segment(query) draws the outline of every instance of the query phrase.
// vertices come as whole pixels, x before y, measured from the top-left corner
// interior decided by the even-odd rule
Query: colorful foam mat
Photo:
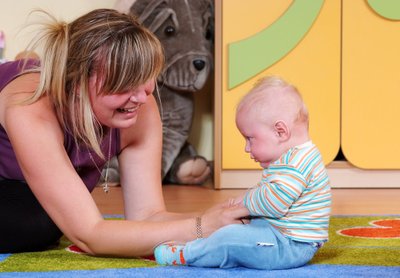
[[[163,277],[168,274],[172,277],[186,277],[196,275],[203,277],[247,277],[257,275],[253,277],[364,277],[364,273],[369,277],[400,277],[400,215],[387,215],[385,216],[335,216],[330,219],[330,240],[318,252],[312,261],[306,266],[292,270],[266,271],[252,270],[240,268],[226,270],[188,267],[160,267],[150,258],[102,258],[90,256],[82,252],[65,238],[62,238],[58,247],[46,251],[12,254],[0,254],[0,277],[78,277]]]

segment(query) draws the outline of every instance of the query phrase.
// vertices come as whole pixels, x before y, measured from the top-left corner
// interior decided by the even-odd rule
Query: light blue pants
[[[187,243],[184,248],[183,252],[187,265],[201,267],[217,267],[221,268],[244,267],[258,269],[285,269],[303,266],[311,260],[318,249],[317,244],[294,241],[283,236],[280,232],[270,225],[267,220],[260,219],[256,219],[245,225],[239,224],[235,224],[224,227],[214,233],[209,237],[204,239],[200,239]]]

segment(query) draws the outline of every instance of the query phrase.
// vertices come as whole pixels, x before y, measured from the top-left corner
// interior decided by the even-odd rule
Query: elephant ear
[[[142,1],[137,1],[132,5],[130,9],[130,13],[138,16],[138,21],[140,22],[150,30],[155,33],[158,28],[170,17],[175,18],[176,22],[176,16],[174,10],[169,7],[167,0],[140,0]]]

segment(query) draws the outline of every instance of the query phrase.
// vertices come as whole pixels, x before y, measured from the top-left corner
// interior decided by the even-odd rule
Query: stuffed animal
[[[166,68],[157,81],[160,94],[160,101],[159,106],[162,118],[163,128],[162,173],[163,183],[186,184],[203,184],[211,175],[211,168],[206,159],[198,155],[194,147],[187,141],[192,123],[194,111],[194,93],[199,92],[207,82],[212,68],[213,56],[213,0],[121,0],[116,2],[116,9],[125,13],[130,13],[138,17],[139,21],[158,37],[164,48],[166,60]],[[118,165],[115,158],[111,164],[116,169],[111,169],[116,177]]]

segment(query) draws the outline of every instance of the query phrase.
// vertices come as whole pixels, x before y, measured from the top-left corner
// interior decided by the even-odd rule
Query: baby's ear
[[[291,135],[289,127],[287,125],[284,121],[280,120],[276,122],[274,126],[274,129],[276,133],[279,138],[279,140],[284,141],[286,141],[291,138],[290,137]]]

